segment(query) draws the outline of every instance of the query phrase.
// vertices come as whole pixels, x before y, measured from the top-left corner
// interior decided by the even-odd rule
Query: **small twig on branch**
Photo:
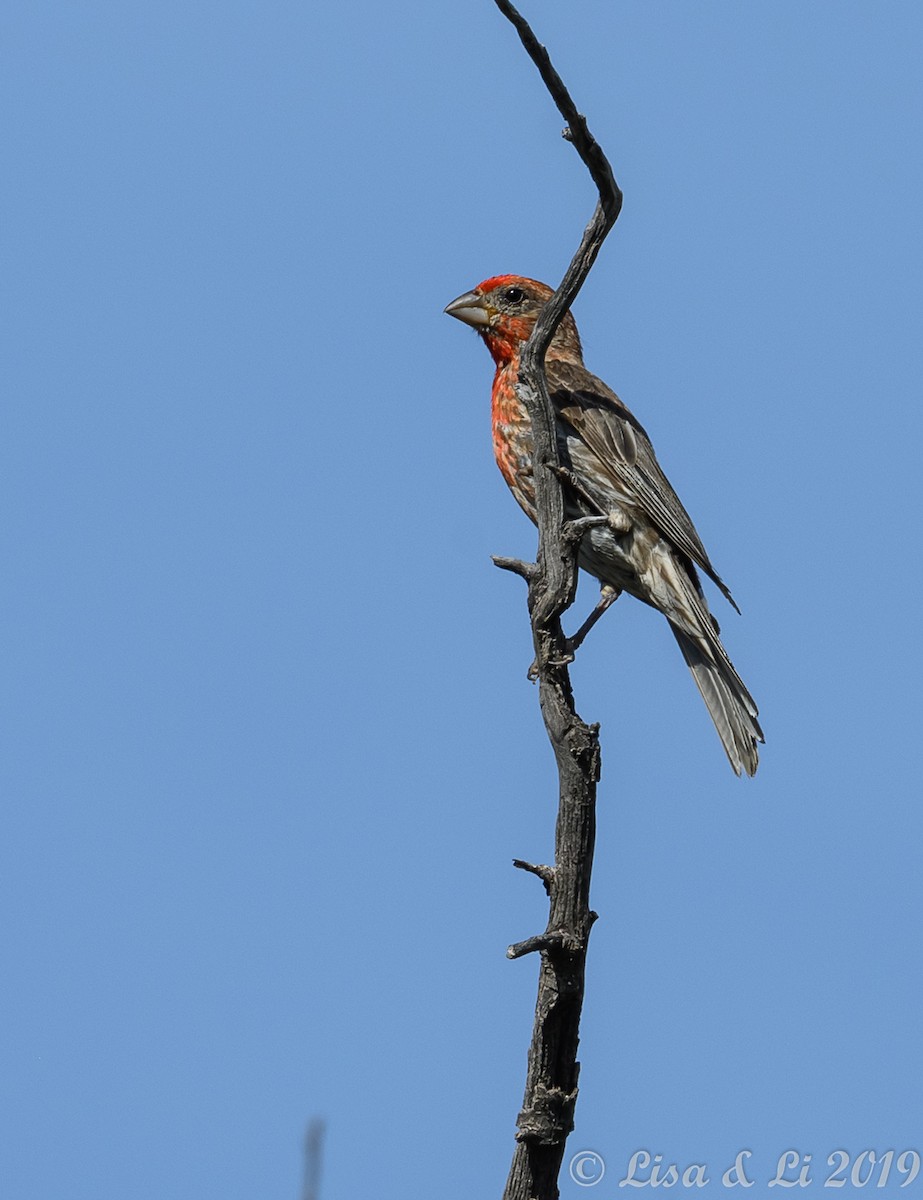
[[[568,943],[566,933],[562,930],[536,935],[508,947],[506,956],[510,959],[516,959],[535,952],[549,952],[563,949]]]
[[[518,575],[528,582],[536,576],[538,569],[535,563],[529,563],[519,559],[493,555],[492,560],[497,567]]]
[[[550,895],[550,891],[554,878],[554,868],[550,866],[546,865],[533,864],[519,859],[514,859],[513,862],[514,867],[533,874],[540,878],[545,888],[546,893]]]
[[[494,0],[501,13],[513,24],[567,125],[565,135],[589,170],[600,199],[562,282],[542,312],[521,355],[517,390],[529,413],[533,436],[533,463],[544,466],[533,470],[539,546],[535,565],[512,559],[495,559],[496,564],[526,579],[542,713],[559,769],[559,800],[553,868],[536,868],[517,859],[516,865],[542,877],[551,903],[546,931],[508,948],[513,959],[535,951],[541,954],[538,993],[523,1105],[517,1121],[517,1144],[503,1200],[557,1200],[558,1177],[568,1134],[572,1131],[579,1070],[577,1052],[588,937],[595,915],[588,906],[595,835],[595,799],[600,767],[598,727],[585,724],[576,713],[567,666],[570,657],[560,618],[576,594],[578,543],[589,527],[607,522],[607,513],[566,524],[563,488],[574,483],[558,459],[554,413],[545,378],[544,357],[559,323],[577,295],[621,209],[622,195],[606,158],[527,21],[508,0]]]

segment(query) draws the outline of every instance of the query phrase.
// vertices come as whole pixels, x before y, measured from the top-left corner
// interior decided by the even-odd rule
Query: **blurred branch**
[[[304,1142],[304,1174],[301,1200],[319,1200],[319,1191],[322,1157],[322,1151],[325,1132],[325,1122],[319,1118],[313,1118],[309,1123],[306,1130]]]
[[[559,769],[559,799],[553,868],[534,868],[517,860],[516,865],[539,875],[549,894],[550,910],[546,931],[509,948],[511,958],[537,952],[541,957],[538,992],[523,1106],[517,1121],[517,1144],[503,1200],[556,1200],[566,1140],[573,1127],[579,1068],[577,1056],[589,933],[595,917],[588,904],[595,837],[595,799],[600,770],[598,726],[584,724],[575,709],[567,664],[569,657],[560,617],[572,602],[576,591],[578,538],[565,526],[563,493],[554,417],[544,370],[545,353],[562,318],[577,295],[621,209],[622,195],[607,160],[527,21],[508,0],[495,0],[498,9],[513,25],[566,123],[564,136],[574,146],[596,185],[599,201],[562,282],[545,307],[522,354],[517,390],[530,415],[534,440],[533,463],[539,545],[536,565],[502,559],[498,564],[526,579],[542,714]]]

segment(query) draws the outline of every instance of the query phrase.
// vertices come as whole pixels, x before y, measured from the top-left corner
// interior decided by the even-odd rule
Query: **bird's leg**
[[[606,611],[620,596],[621,590],[604,583],[601,588],[600,597],[594,609],[573,636],[565,640],[565,658],[556,661],[551,665],[564,665],[573,661],[577,650],[583,642],[590,631]],[[539,668],[537,658],[530,666],[527,676],[530,681],[535,682],[539,676]]]
[[[601,588],[600,597],[595,607],[574,635],[566,640],[567,651],[572,660],[576,651],[582,644],[589,632],[607,610],[620,596],[621,590],[605,583]]]
[[[552,665],[566,665],[574,660],[575,653],[593,627],[621,594],[621,590],[609,584],[602,584],[600,597],[594,609],[572,637],[565,639],[565,657]],[[606,513],[600,513],[600,517],[586,517],[577,519],[565,524],[564,531],[583,525],[605,524],[618,536],[630,531],[632,524],[628,515],[618,507]],[[595,501],[582,488],[566,468],[555,469],[562,480],[577,486],[585,498],[595,506]],[[534,659],[527,673],[527,678],[535,683],[539,677],[539,663]]]

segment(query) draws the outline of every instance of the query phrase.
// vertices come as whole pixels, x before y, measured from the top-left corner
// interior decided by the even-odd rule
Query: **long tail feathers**
[[[738,776],[743,772],[752,777],[755,773],[758,765],[757,744],[764,741],[756,706],[719,643],[716,648],[721,652],[712,658],[697,642],[671,622],[672,628],[684,657],[708,709],[732,767]],[[717,642],[717,635],[706,636],[706,643]]]

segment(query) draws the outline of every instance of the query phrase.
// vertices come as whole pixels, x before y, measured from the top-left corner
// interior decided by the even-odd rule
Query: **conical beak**
[[[468,292],[458,297],[445,307],[444,312],[475,328],[481,328],[489,325],[489,313],[482,297],[477,292]]]

